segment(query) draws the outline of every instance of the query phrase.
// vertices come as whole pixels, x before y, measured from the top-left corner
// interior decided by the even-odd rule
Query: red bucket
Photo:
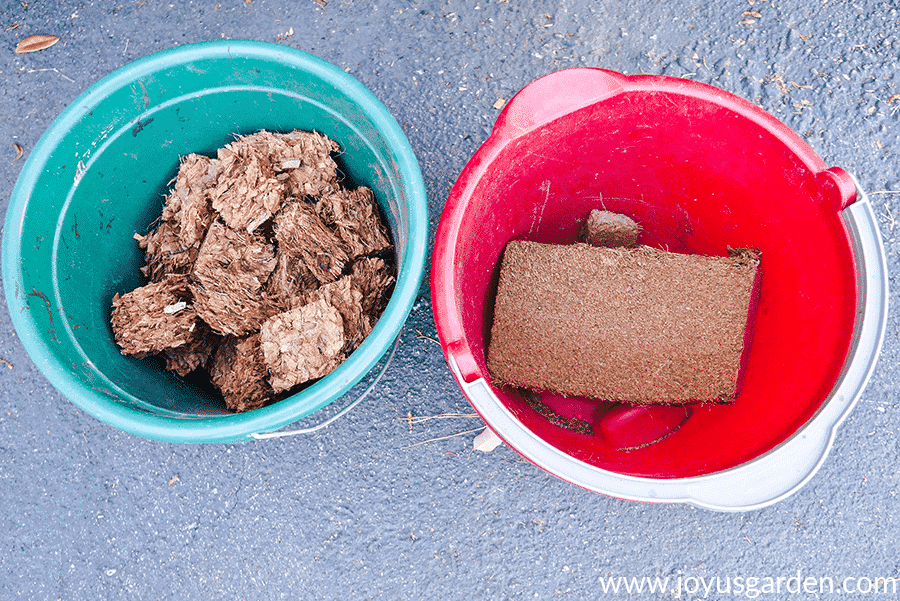
[[[562,478],[604,494],[643,501],[682,501],[718,509],[753,509],[783,498],[806,482],[825,458],[836,427],[859,398],[877,359],[886,325],[887,281],[884,253],[873,211],[849,174],[839,167],[829,168],[799,136],[760,108],[731,94],[704,84],[662,76],[627,76],[599,69],[570,69],[545,76],[522,89],[501,113],[489,138],[468,163],[449,196],[437,232],[432,271],[432,296],[438,333],[447,360],[472,405],[500,437],[529,460]],[[762,285],[742,392],[733,405],[694,405],[690,418],[670,436],[643,448],[622,450],[603,436],[578,433],[554,424],[515,390],[493,385],[485,363],[501,254],[507,242],[516,238],[547,243],[572,243],[585,216],[596,208],[628,214],[645,228],[639,243],[679,252],[726,256],[728,247],[756,247],[762,251]],[[608,428],[595,400],[557,397],[546,399],[557,412]],[[616,422],[619,438],[640,440],[653,417]]]

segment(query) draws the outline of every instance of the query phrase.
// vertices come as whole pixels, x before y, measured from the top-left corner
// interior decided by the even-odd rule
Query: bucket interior
[[[239,438],[264,426],[279,427],[324,407],[362,378],[392,344],[410,307],[396,305],[397,290],[404,289],[411,303],[420,282],[423,258],[408,245],[425,236],[413,214],[424,201],[409,173],[408,157],[398,157],[393,132],[385,133],[384,116],[360,106],[375,101],[361,85],[341,80],[337,68],[315,58],[272,54],[271,45],[236,43],[232,46],[159,55],[102,80],[71,105],[44,136],[18,185],[18,194],[27,195],[21,221],[21,286],[16,282],[15,298],[28,310],[40,352],[51,355],[48,377],[70,397],[104,421],[119,425],[111,413],[126,409],[153,417],[183,418],[209,426],[212,438]],[[138,271],[145,261],[133,234],[145,234],[161,213],[165,193],[178,170],[179,157],[193,152],[211,156],[236,136],[260,131],[314,130],[337,140],[342,150],[335,158],[345,187],[370,186],[392,231],[399,281],[387,310],[368,338],[338,370],[290,398],[253,412],[255,423],[240,425],[250,414],[228,414],[220,395],[210,387],[166,372],[156,358],[140,359],[120,355],[109,324],[111,298],[147,283]],[[141,418],[132,416],[124,427],[141,434],[189,442],[189,436],[169,433],[142,429]],[[235,422],[227,435],[211,433],[223,419]],[[66,372],[59,383],[59,365]]]
[[[502,144],[462,201],[465,205],[454,250],[452,285],[464,335],[481,375],[490,383],[485,356],[502,251],[509,239],[566,244],[575,242],[582,222],[593,208],[627,214],[644,227],[639,243],[684,253],[727,255],[728,247],[756,247],[762,251],[760,295],[742,392],[732,405],[694,405],[691,417],[673,435],[644,448],[625,451],[611,448],[599,436],[577,433],[552,423],[514,389],[491,385],[499,400],[533,433],[572,457],[615,473],[654,478],[682,478],[721,471],[758,457],[787,439],[812,417],[828,397],[843,368],[852,341],[857,307],[857,277],[851,239],[840,215],[840,190],[823,165],[812,165],[795,150],[806,145],[797,135],[773,134],[773,123],[759,124],[764,112],[750,118],[747,112],[676,90],[629,90],[566,115]],[[590,399],[544,394],[544,402],[561,415],[594,423],[607,405]]]

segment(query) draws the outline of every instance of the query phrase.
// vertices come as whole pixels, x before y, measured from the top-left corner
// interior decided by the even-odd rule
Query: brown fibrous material
[[[672,253],[648,247],[628,248],[596,248],[585,244],[555,245],[515,241],[509,243],[503,255],[487,364],[494,379],[505,384],[617,402],[672,404],[695,402],[731,403],[736,396],[743,356],[746,328],[752,315],[752,299],[758,285],[757,274],[761,253],[752,249],[741,249],[728,258]]]
[[[338,150],[336,143],[317,133],[296,131],[289,134],[280,135],[265,131],[242,137],[218,151],[218,160],[223,176],[211,194],[213,207],[230,228],[253,231],[277,212],[287,197],[316,197],[337,188],[337,167],[330,154]]]
[[[141,268],[141,272],[152,282],[157,282],[163,279],[167,274],[185,274],[189,272],[199,252],[199,248],[186,246],[180,237],[176,224],[164,221],[146,235],[135,234],[134,237],[145,252],[145,266]]]
[[[278,246],[278,253],[300,259],[319,283],[327,283],[336,279],[340,276],[349,258],[344,244],[334,231],[327,226],[316,213],[313,205],[300,201],[289,205],[275,217],[275,236]]]
[[[200,331],[193,340],[184,345],[163,351],[162,355],[165,361],[166,370],[172,371],[181,376],[185,376],[197,369],[207,365],[221,338],[212,332],[203,322],[197,327]]]
[[[276,392],[284,391],[298,384],[326,375],[335,369],[339,363],[339,355],[345,344],[343,319],[339,311],[323,299],[274,316],[264,323],[259,335],[264,359],[271,373],[271,385]]]
[[[181,239],[187,246],[199,248],[206,234],[207,229],[214,219],[214,215],[209,198],[210,189],[215,185],[219,174],[219,163],[201,155],[191,154],[183,158],[172,190],[167,197],[161,218],[176,225]]]
[[[201,155],[191,154],[183,158],[171,192],[167,196],[160,223],[146,235],[134,235],[145,252],[146,266],[140,270],[151,281],[158,281],[168,274],[188,273],[194,264],[207,230],[215,217],[209,199],[209,190],[215,183],[218,172],[217,162]]]
[[[202,319],[215,331],[220,334],[243,335],[259,329],[260,325],[274,312],[263,291],[265,283],[275,266],[274,247],[263,238],[232,229],[217,221],[210,228],[193,268],[191,289],[195,299],[195,308]]]
[[[635,245],[642,230],[641,226],[629,217],[623,214],[594,209],[590,212],[582,227],[579,237],[580,241],[598,247],[630,247]]]
[[[259,136],[248,136],[233,143],[218,151],[218,162],[223,176],[211,194],[212,206],[230,228],[251,232],[271,217],[280,207],[286,195],[287,187],[286,183],[279,179],[271,164],[257,150],[254,143]]]
[[[338,311],[342,317],[345,343],[343,348],[347,355],[359,346],[372,329],[372,324],[368,315],[364,313],[362,304],[363,294],[356,286],[352,276],[345,276],[340,279],[320,287],[310,295],[309,302],[323,300]]]
[[[249,411],[263,406],[273,399],[274,393],[268,382],[268,370],[262,355],[260,344],[260,336],[258,332],[243,337],[226,337],[219,345],[211,360],[210,375],[212,383],[222,392],[228,409],[237,412]]]
[[[365,313],[376,320],[386,307],[396,280],[393,274],[393,270],[383,259],[376,257],[364,257],[356,260],[352,265],[351,272],[354,287],[362,292],[362,306]]]
[[[378,253],[390,248],[390,242],[380,216],[373,192],[369,188],[361,187],[353,191],[341,190],[325,195],[316,203],[316,212],[328,226],[332,227],[349,250],[348,254],[352,259],[358,256]]]
[[[186,275],[172,274],[159,281],[151,283],[123,295],[116,294],[112,300],[111,323],[115,338],[123,354],[133,355],[141,358],[186,345],[200,334],[198,314],[191,305],[191,296]]]
[[[309,269],[301,256],[287,252],[276,251],[276,265],[266,284],[266,293],[273,306],[283,311],[293,308],[304,302],[307,296],[319,286],[319,282]]]
[[[134,235],[145,254],[146,265],[141,270],[151,283],[114,300],[113,329],[123,351],[141,357],[159,354],[167,369],[182,376],[206,368],[230,410],[245,411],[261,407],[306,382],[327,375],[361,344],[387,305],[395,279],[390,238],[370,188],[342,189],[332,154],[340,149],[334,141],[314,132],[273,133],[262,131],[238,138],[211,158],[194,154],[183,157],[157,224],[145,235]]]

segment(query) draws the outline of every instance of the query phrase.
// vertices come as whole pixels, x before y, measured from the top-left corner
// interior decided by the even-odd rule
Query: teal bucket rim
[[[416,299],[424,273],[428,231],[427,200],[421,169],[407,138],[392,115],[376,96],[352,76],[330,63],[306,52],[272,43],[247,40],[229,40],[195,43],[158,52],[123,66],[94,83],[65,108],[42,135],[24,164],[12,193],[5,220],[2,250],[3,282],[8,309],[15,329],[26,351],[43,374],[61,394],[100,421],[127,432],[160,441],[186,443],[232,442],[253,440],[252,434],[269,432],[300,420],[327,406],[353,388],[382,358],[399,335]],[[351,99],[372,122],[387,142],[406,192],[408,221],[406,243],[396,285],[385,311],[361,346],[332,373],[298,394],[263,408],[240,414],[197,416],[175,416],[154,415],[99,394],[73,375],[44,342],[30,311],[14,310],[24,303],[20,296],[26,294],[21,262],[22,226],[34,188],[53,150],[78,122],[85,102],[95,104],[123,86],[157,70],[195,61],[226,57],[255,59],[281,63],[286,67],[304,71],[328,83]]]

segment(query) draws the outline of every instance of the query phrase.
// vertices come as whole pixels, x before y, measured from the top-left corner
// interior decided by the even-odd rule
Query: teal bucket
[[[348,392],[381,360],[397,338],[417,295],[424,269],[427,239],[427,201],[422,176],[412,149],[396,121],[370,91],[341,69],[307,53],[267,42],[223,41],[188,45],[146,57],[117,70],[88,89],[56,119],[31,152],[14,189],[5,222],[2,255],[6,299],[16,331],[35,364],[62,394],[99,420],[133,434],[164,441],[190,443],[247,441],[313,414]],[[146,232],[161,211],[167,185],[178,170],[179,157],[193,152],[212,156],[236,135],[260,131],[314,130],[335,139],[342,146],[337,165],[350,184],[372,188],[391,229],[396,249],[397,283],[386,310],[363,344],[335,371],[295,395],[267,407],[241,414],[228,414],[221,398],[206,386],[169,374],[153,359],[140,360],[119,354],[109,324],[111,297],[145,284],[139,272],[144,256],[132,235]]]

